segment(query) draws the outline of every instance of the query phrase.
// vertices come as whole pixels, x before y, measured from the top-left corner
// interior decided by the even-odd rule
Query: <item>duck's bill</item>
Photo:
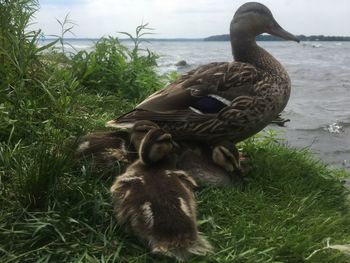
[[[267,34],[268,33],[274,36],[280,37],[286,40],[288,40],[295,41],[299,43],[300,41],[296,36],[283,29],[283,28],[278,25],[271,27],[267,30]]]

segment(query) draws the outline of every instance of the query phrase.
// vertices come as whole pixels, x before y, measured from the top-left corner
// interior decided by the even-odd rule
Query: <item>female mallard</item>
[[[152,253],[162,254],[176,258],[182,261],[192,254],[204,255],[212,251],[212,248],[208,241],[198,232],[196,220],[196,206],[193,191],[196,183],[186,172],[176,169],[174,161],[170,154],[174,144],[171,138],[171,135],[158,128],[153,128],[144,136],[139,145],[139,159],[129,166],[124,174],[117,177],[111,189],[112,197],[117,219],[119,223],[125,226],[139,238],[147,242],[151,249]],[[146,127],[141,123],[136,123],[137,127],[133,128],[140,132]]]
[[[296,37],[283,29],[276,21],[267,7],[259,3],[251,2],[243,5],[237,10],[231,22],[230,31],[232,50],[235,62],[213,63],[202,66],[189,72],[174,83],[155,93],[141,103],[132,111],[114,120],[108,122],[107,126],[122,128],[129,128],[136,120],[150,120],[156,123],[166,131],[171,133],[175,140],[192,139],[208,142],[212,144],[223,139],[238,142],[243,140],[260,131],[279,115],[287,104],[290,93],[291,83],[287,72],[277,60],[265,50],[256,44],[255,37],[260,34],[267,33],[289,40],[299,41]]]
[[[137,120],[149,120],[156,123],[167,132],[171,132],[175,140],[184,140],[188,139],[202,141],[215,144],[223,140],[229,140],[235,143],[243,140],[257,133],[274,120],[285,107],[290,95],[291,83],[287,72],[277,60],[265,50],[257,45],[255,38],[258,34],[267,33],[289,40],[299,41],[295,36],[286,31],[277,23],[269,9],[260,3],[251,2],[243,5],[238,9],[233,18],[230,27],[231,44],[235,62],[213,63],[202,66],[189,72],[174,83],[155,93],[141,103],[132,111],[114,120],[108,122],[107,126],[122,128],[131,127]]]

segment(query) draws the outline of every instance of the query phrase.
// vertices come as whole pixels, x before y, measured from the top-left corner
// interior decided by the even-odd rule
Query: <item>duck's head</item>
[[[276,36],[280,37],[286,40],[290,40],[298,42],[300,41],[297,37],[283,29],[277,22],[274,18],[271,12],[265,5],[255,2],[248,2],[239,7],[234,16],[231,22],[230,29],[231,37],[233,41],[237,40],[241,40],[254,41],[255,37],[263,33],[267,33]]]
[[[134,146],[136,150],[139,150],[141,142],[147,133],[152,129],[157,129],[160,127],[155,123],[150,121],[144,120],[140,121],[137,121],[133,126],[131,130],[130,140]]]
[[[139,151],[139,155],[140,159],[143,164],[152,164],[157,162],[161,160],[168,155],[173,148],[173,144],[172,137],[169,133],[164,132],[161,128],[154,128],[149,130],[142,140],[140,144]]]

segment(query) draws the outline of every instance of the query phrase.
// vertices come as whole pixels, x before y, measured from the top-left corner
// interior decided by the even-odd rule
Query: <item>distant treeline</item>
[[[334,36],[314,35],[309,36],[301,35],[297,35],[298,38],[302,41],[350,41],[350,37],[346,36]],[[216,35],[205,38],[204,37],[204,41],[229,41],[231,37],[227,34],[224,35]],[[282,39],[274,36],[268,35],[260,35],[256,37],[257,42],[258,41],[285,41]]]

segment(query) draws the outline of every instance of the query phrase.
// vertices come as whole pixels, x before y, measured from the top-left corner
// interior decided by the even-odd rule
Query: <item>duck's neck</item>
[[[232,51],[235,61],[249,63],[260,69],[261,69],[274,75],[280,75],[285,73],[285,70],[281,64],[270,54],[265,50],[256,44],[255,37],[246,36],[239,34],[238,35],[231,32],[231,41]]]

